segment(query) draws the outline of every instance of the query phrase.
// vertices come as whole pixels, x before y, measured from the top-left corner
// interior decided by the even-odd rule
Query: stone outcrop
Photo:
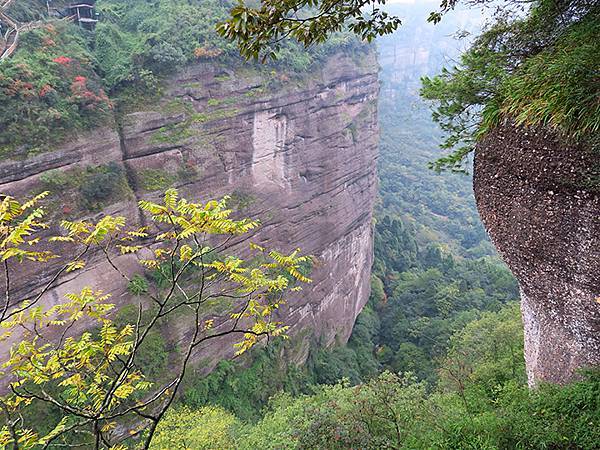
[[[75,181],[90,168],[113,164],[124,177],[118,192],[102,203],[102,212],[124,215],[133,223],[144,223],[135,203],[140,198],[156,198],[166,186],[175,185],[185,197],[206,200],[231,194],[232,205],[244,215],[259,219],[263,225],[252,238],[252,242],[289,252],[297,247],[318,259],[310,276],[314,282],[289,301],[283,312],[283,319],[292,326],[291,333],[318,340],[325,345],[348,340],[356,317],[369,297],[372,256],[372,210],[376,195],[377,121],[377,65],[373,54],[366,53],[357,58],[340,54],[330,57],[317,72],[300,80],[250,68],[231,70],[208,64],[196,64],[183,69],[168,81],[162,99],[118,116],[116,123],[77,138],[62,147],[22,160],[17,159],[0,161],[0,192],[16,196],[41,190],[61,178],[64,185],[54,197],[50,210],[57,215],[92,215],[81,206],[81,192]],[[109,291],[121,304],[128,301],[126,286],[99,258],[80,275],[62,278],[48,298],[47,302],[58,302],[63,294],[90,285]],[[29,266],[14,273],[14,291],[23,293],[32,288],[32,281],[42,283],[50,274]],[[229,342],[212,348],[201,357],[216,360],[233,352]],[[119,262],[126,271],[140,270],[134,257],[120,257]],[[171,334],[186,333],[174,324]],[[302,361],[302,351],[295,358]]]
[[[476,149],[474,179],[476,198],[482,219],[494,243],[520,283],[522,294],[522,310],[525,329],[525,352],[529,381],[532,386],[541,381],[563,383],[576,377],[578,369],[600,364],[600,155],[584,145],[567,142],[555,133],[543,128],[527,129],[506,123],[489,133]]]

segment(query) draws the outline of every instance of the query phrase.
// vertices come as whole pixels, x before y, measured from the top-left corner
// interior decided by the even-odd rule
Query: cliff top
[[[17,21],[36,21],[36,28],[21,31],[17,51],[0,64],[0,156],[10,156],[44,152],[49,145],[68,139],[75,131],[88,129],[113,119],[113,111],[124,105],[160,93],[164,80],[172,73],[191,63],[210,62],[235,67],[259,67],[254,63],[247,63],[238,55],[235,46],[219,36],[215,29],[217,23],[227,17],[232,3],[213,0],[175,1],[161,1],[151,4],[141,0],[99,0],[95,6],[100,18],[93,32],[82,28],[67,20],[57,18],[64,12],[58,2],[48,11],[45,3],[37,0],[12,1],[4,10]],[[317,64],[333,52],[358,49],[364,47],[353,36],[338,33],[327,45],[306,51],[297,44],[288,43],[277,53],[277,59],[258,69],[292,78],[305,76]]]

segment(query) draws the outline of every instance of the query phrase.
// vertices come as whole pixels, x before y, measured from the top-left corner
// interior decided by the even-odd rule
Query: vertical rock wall
[[[77,180],[110,164],[122,177],[118,190],[100,204],[102,212],[124,215],[132,222],[143,223],[135,202],[141,198],[157,198],[166,187],[175,185],[185,197],[206,200],[232,194],[232,206],[244,215],[259,219],[263,225],[252,238],[253,242],[287,252],[297,248],[318,258],[311,275],[314,282],[289,302],[283,311],[283,319],[292,326],[291,332],[315,339],[326,345],[348,339],[356,317],[369,298],[372,257],[372,210],[376,195],[377,121],[378,70],[373,53],[354,56],[334,55],[315,73],[301,80],[288,80],[283,76],[268,76],[253,69],[230,70],[207,64],[199,64],[185,68],[168,81],[163,98],[120,117],[115,125],[96,130],[61,147],[26,159],[13,159],[0,162],[0,192],[14,196],[45,189],[56,180],[69,179],[53,198],[51,209],[55,216],[81,216],[97,214],[85,208]],[[58,302],[64,293],[78,290],[85,285],[103,288],[124,304],[128,302],[126,286],[99,260],[77,277],[64,277],[48,298],[47,302]],[[14,293],[30,290],[33,283],[45,281],[50,274],[31,266],[24,266],[15,272]],[[204,351],[202,357],[214,361],[233,352],[229,341]],[[128,272],[138,270],[135,257],[121,257],[119,262]],[[186,332],[185,326],[172,325],[170,333],[173,337]],[[294,356],[300,361],[305,355]]]

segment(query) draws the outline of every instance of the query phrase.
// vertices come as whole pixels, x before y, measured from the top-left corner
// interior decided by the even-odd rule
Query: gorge
[[[598,98],[599,8],[593,0],[460,1],[300,0],[85,0],[75,5],[66,0],[0,0],[0,259],[0,447],[21,450],[72,448],[97,449],[291,449],[596,449],[600,440],[600,319]]]

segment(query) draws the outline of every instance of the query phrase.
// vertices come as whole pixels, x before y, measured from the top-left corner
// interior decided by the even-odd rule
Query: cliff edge
[[[490,132],[476,147],[474,174],[474,188],[481,217],[496,247],[519,281],[522,294],[522,311],[525,330],[525,355],[530,386],[541,381],[563,383],[574,378],[578,369],[600,365],[600,218],[600,192],[598,185],[600,170],[600,154],[585,145],[567,141],[556,133],[543,127],[524,128],[505,122]]]

